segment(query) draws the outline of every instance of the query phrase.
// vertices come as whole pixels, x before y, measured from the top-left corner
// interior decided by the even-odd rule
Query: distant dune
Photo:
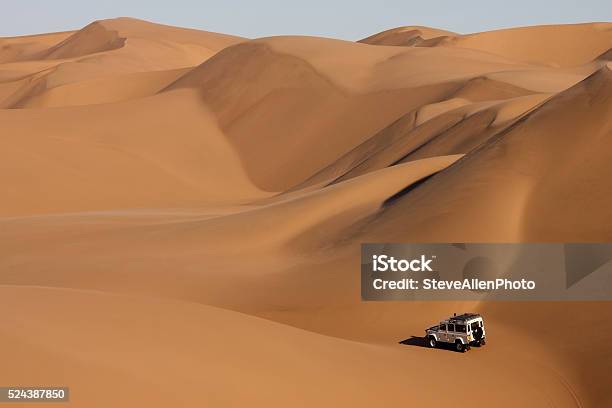
[[[479,403],[489,406],[601,407],[610,405],[608,373],[612,370],[612,351],[608,345],[610,305],[603,303],[561,303],[361,302],[359,294],[359,255],[361,242],[606,242],[612,240],[612,114],[612,23],[525,27],[464,35],[416,25],[392,29],[355,42],[313,37],[287,36],[251,39],[121,18],[94,22],[78,31],[0,39],[0,183],[7,199],[0,201],[0,307],[7,316],[0,327],[2,340],[0,384],[70,384],[75,405],[109,407],[121,402],[133,406],[432,406],[456,403],[456,397],[440,379],[440,369],[477,373],[476,377],[458,376],[450,389],[478,384]],[[468,356],[398,344],[451,312],[484,312],[492,338],[489,346]],[[598,327],[592,341],[566,335]]]
[[[0,75],[0,107],[9,108],[32,107],[47,107],[112,102],[152,95],[176,78],[172,74],[176,69],[191,67],[208,58],[223,48],[244,40],[238,37],[162,25],[129,18],[97,21],[76,32],[0,39],[2,71]],[[141,73],[147,79],[141,80],[128,74]],[[135,81],[140,83],[134,86]]]
[[[457,47],[478,50],[502,56],[518,61],[553,66],[572,66],[586,63],[594,59],[603,51],[609,49],[612,36],[612,23],[590,23],[592,24],[553,25],[513,28],[465,35],[424,27],[401,27],[383,32],[359,41],[367,44],[424,47]]]

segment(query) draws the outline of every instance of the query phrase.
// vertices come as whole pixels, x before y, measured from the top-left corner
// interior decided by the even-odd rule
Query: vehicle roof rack
[[[447,320],[450,322],[463,322],[476,318],[481,317],[480,314],[472,313],[463,313],[463,314],[456,316],[451,317]]]

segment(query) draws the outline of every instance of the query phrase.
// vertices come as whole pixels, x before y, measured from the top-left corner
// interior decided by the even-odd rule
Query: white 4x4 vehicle
[[[486,342],[486,337],[483,319],[479,314],[465,313],[459,316],[455,315],[426,330],[426,334],[425,339],[428,346],[432,348],[436,347],[440,343],[445,343],[454,344],[455,349],[460,352],[464,352],[470,349],[471,345],[483,346]]]

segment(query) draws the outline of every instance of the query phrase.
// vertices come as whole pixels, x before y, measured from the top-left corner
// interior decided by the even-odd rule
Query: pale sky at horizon
[[[455,0],[421,0],[417,1],[385,0],[363,2],[346,0],[320,0],[298,1],[265,0],[255,1],[233,0],[177,0],[161,2],[141,0],[106,0],[100,1],[50,0],[11,0],[3,3],[0,18],[0,37],[12,36],[78,29],[95,20],[124,16],[139,18],[160,23],[237,35],[253,38],[276,35],[313,35],[356,40],[386,29],[407,25],[424,25],[464,33],[474,32],[525,25],[612,21],[612,0],[585,0],[579,3],[571,0],[544,1],[530,0],[499,1],[469,0],[462,2]]]

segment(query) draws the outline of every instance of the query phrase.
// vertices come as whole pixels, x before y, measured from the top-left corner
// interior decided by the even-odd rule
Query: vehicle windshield
[[[471,330],[476,330],[479,326],[479,322],[475,322],[471,323],[470,328],[471,326]]]

